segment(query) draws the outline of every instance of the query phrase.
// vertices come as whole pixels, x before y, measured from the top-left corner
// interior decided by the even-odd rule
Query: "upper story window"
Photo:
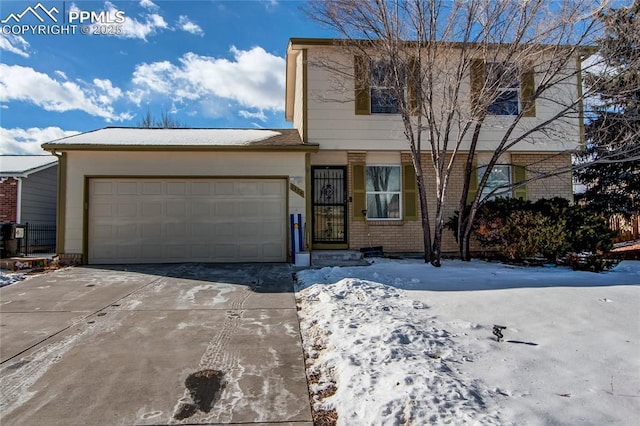
[[[409,107],[409,111],[413,116],[419,109],[419,93],[421,85],[419,62],[414,58],[408,58],[397,66],[393,65],[389,60],[379,59],[374,59],[364,56],[354,56],[354,65],[355,115],[384,114],[394,114],[402,112],[400,102],[406,99],[405,107]]]
[[[401,170],[400,166],[366,166],[366,199],[367,211],[366,216],[370,219],[401,219]]]
[[[520,114],[524,117],[536,117],[536,103],[535,70],[534,65],[522,65],[517,67],[512,64],[497,62],[486,62],[482,59],[473,59],[470,68],[471,90],[471,100],[475,115],[485,113],[492,115],[516,115]]]
[[[520,84],[519,77],[514,70],[501,63],[487,63],[486,70],[487,87],[495,88],[497,92],[494,100],[488,107],[488,113],[492,115],[517,115],[520,110],[519,99],[520,101]]]
[[[389,61],[382,60],[372,61],[370,68],[370,110],[372,114],[383,113],[399,113],[397,89],[399,81],[403,81],[405,77],[403,72],[398,76],[394,75],[393,70]]]

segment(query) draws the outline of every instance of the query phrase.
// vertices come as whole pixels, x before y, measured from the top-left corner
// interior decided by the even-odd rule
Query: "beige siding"
[[[85,177],[115,176],[198,177],[229,177],[233,176],[256,177],[276,176],[294,178],[299,186],[304,187],[304,153],[269,152],[100,152],[72,151],[67,153],[68,158],[65,215],[65,233],[60,247],[62,253],[82,253],[83,246]],[[292,191],[288,191],[288,199],[289,213],[298,213],[305,214],[305,203],[303,198]]]
[[[296,59],[295,86],[294,108],[293,123],[293,127],[299,131],[301,138],[303,137],[304,113],[303,90],[304,92],[303,75],[303,56],[302,52],[299,52]]]
[[[406,150],[407,146],[402,122],[397,114],[375,114],[367,116],[355,115],[354,108],[354,93],[352,79],[350,75],[353,58],[332,53],[325,47],[316,47],[308,49],[309,63],[307,68],[308,96],[307,118],[309,142],[320,144],[321,149],[338,150]],[[552,131],[543,136],[528,139],[515,145],[512,151],[557,151],[574,149],[580,141],[579,119],[576,113],[575,117],[554,123]],[[479,146],[479,150],[493,150],[510,124],[510,117],[489,117],[481,133]],[[560,108],[556,102],[539,99],[537,103],[537,118],[523,118],[513,134],[513,138],[557,114]],[[565,84],[559,85],[547,93],[546,97],[561,99],[575,99],[577,95],[577,85],[574,78]],[[470,99],[469,84],[464,83],[462,99]],[[470,133],[462,148],[469,145]],[[340,72],[344,77],[337,77]]]

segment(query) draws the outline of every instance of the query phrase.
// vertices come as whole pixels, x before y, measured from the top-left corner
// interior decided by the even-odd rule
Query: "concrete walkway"
[[[176,265],[150,265],[123,267],[76,267],[38,276],[0,289],[0,422],[3,426],[14,425],[233,424],[267,424],[312,425],[290,266],[282,264],[220,265],[198,264]]]

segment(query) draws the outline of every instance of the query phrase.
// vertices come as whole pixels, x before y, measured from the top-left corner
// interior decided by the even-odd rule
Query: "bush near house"
[[[511,198],[498,198],[487,202],[479,211],[474,226],[474,236],[483,248],[496,251],[507,260],[511,262],[526,262],[535,259],[542,262],[567,263],[576,269],[584,269],[596,271],[607,269],[612,263],[602,259],[602,255],[610,251],[613,245],[612,240],[616,233],[610,229],[607,219],[582,206],[570,205],[568,200],[561,198],[541,199],[535,202]],[[448,220],[449,229],[456,229],[457,215]]]

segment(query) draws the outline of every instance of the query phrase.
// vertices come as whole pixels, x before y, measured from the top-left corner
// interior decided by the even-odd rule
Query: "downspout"
[[[21,215],[22,189],[22,177],[14,177],[15,180],[16,178],[17,184],[16,205],[16,218],[15,222],[19,224],[20,222],[21,224]]]
[[[58,158],[57,188],[56,207],[56,255],[59,256],[63,253],[63,235],[65,215],[65,209],[63,205],[64,201],[62,195],[66,194],[66,188],[63,188],[63,185],[66,185],[66,163],[64,153],[59,153],[54,150],[56,149],[46,150]]]

